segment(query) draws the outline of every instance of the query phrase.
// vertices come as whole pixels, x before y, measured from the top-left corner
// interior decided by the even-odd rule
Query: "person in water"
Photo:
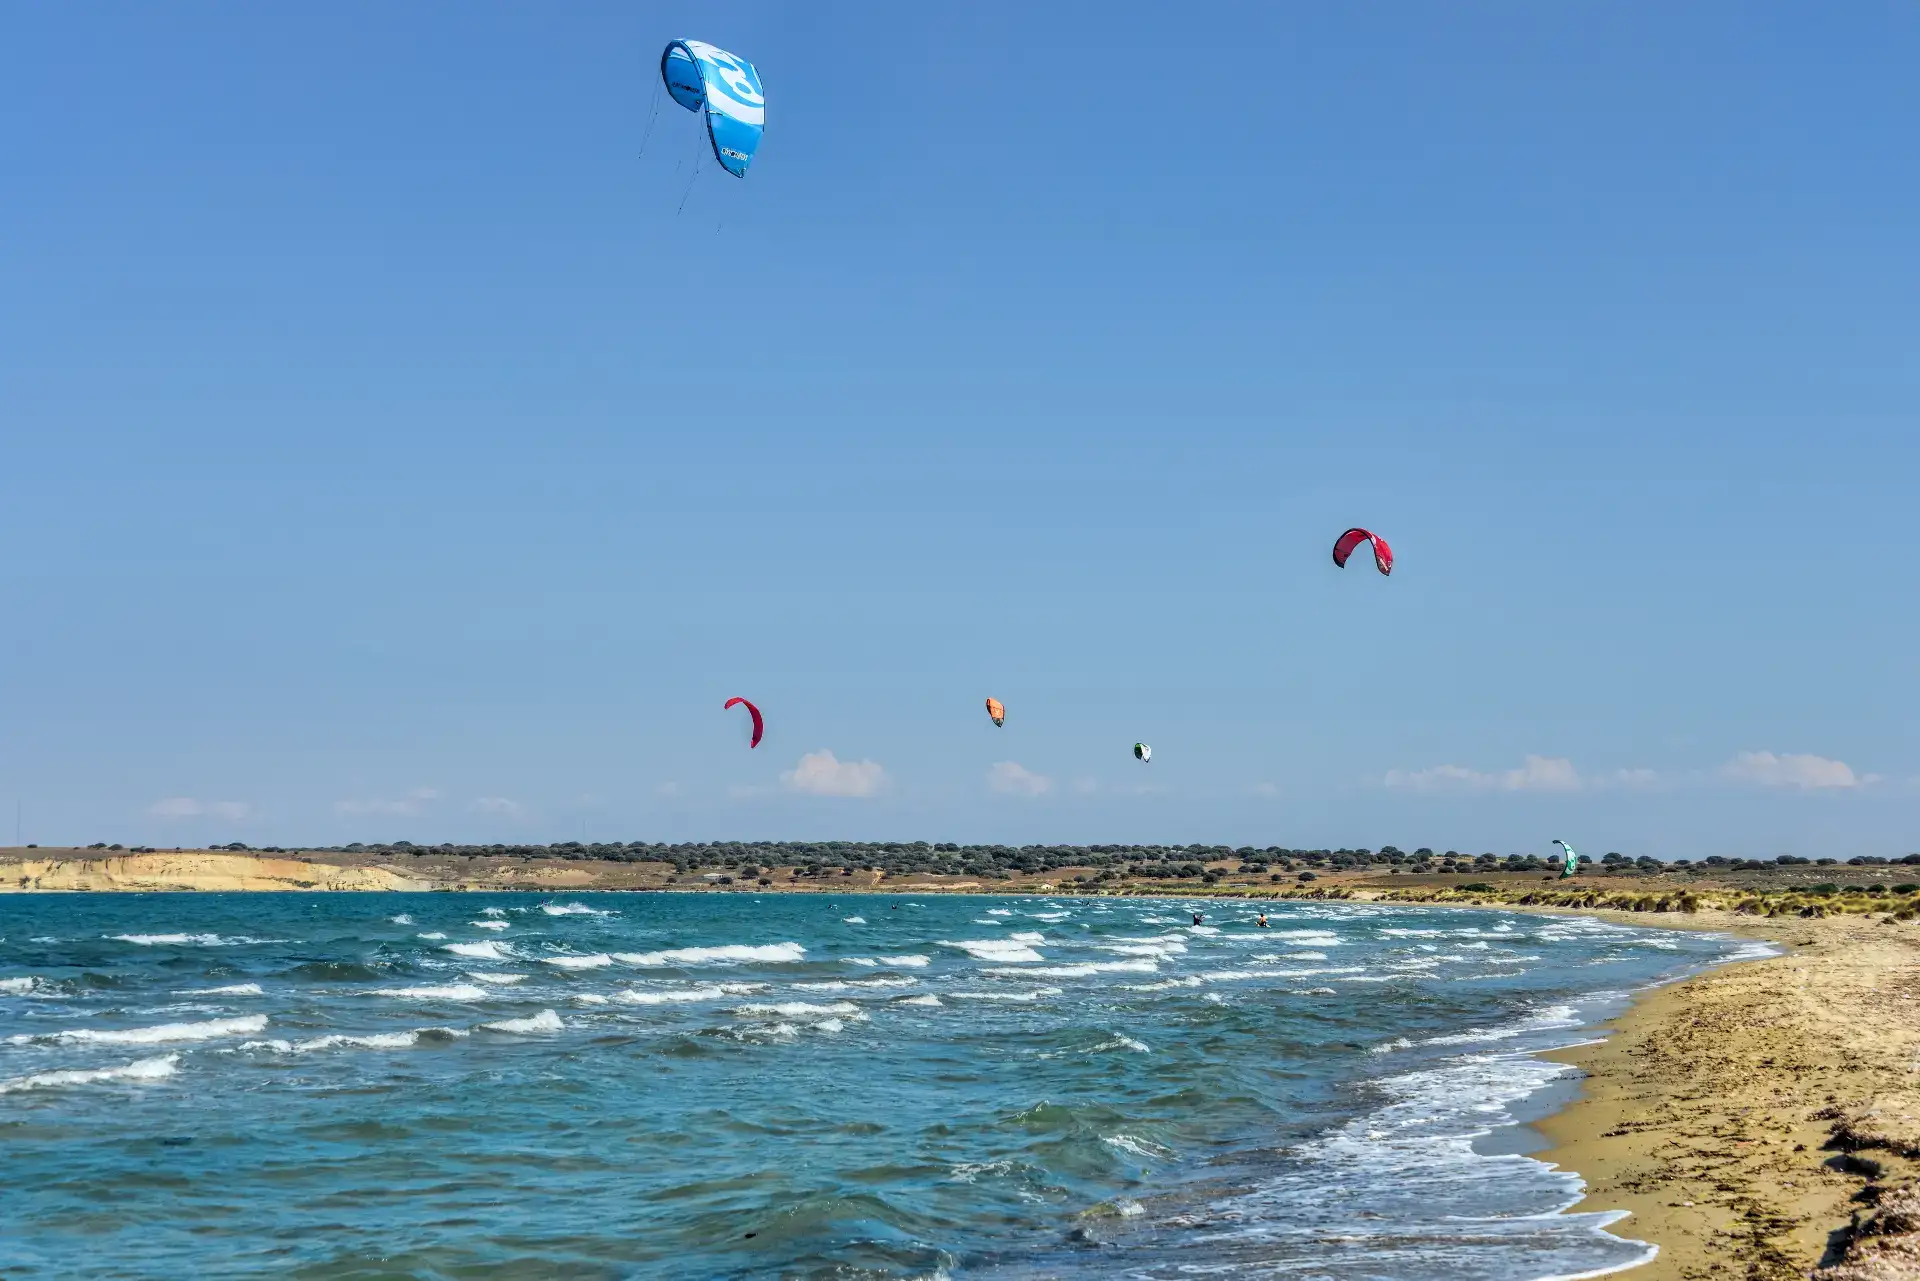
[[[1266,914],[1263,912],[1257,916],[1257,924],[1259,928],[1268,928],[1268,919]]]
[[[1199,913],[1192,913],[1192,921],[1194,925],[1201,925],[1203,918],[1203,914]]]

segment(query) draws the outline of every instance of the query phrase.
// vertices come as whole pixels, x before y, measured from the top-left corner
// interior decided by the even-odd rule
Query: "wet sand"
[[[1728,932],[1781,945],[1785,955],[1728,966],[1645,995],[1611,1025],[1606,1041],[1553,1054],[1588,1074],[1576,1102],[1535,1125],[1554,1145],[1536,1156],[1581,1173],[1589,1190],[1580,1210],[1628,1210],[1615,1233],[1659,1245],[1659,1258],[1624,1275],[1636,1281],[1707,1278],[1821,1278],[1838,1281],[1920,1277],[1919,1223],[1904,1192],[1920,1172],[1920,942],[1907,927],[1877,918],[1761,919],[1705,912],[1662,920],[1639,915],[1619,919]]]

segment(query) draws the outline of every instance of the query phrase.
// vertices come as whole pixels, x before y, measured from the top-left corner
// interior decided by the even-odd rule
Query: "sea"
[[[0,895],[0,1274],[8,1278],[1293,1278],[1299,1281],[1532,1281],[1601,1275],[1648,1259],[1629,1222],[1578,1211],[1579,1175],[1541,1162],[1533,1121],[1569,1098],[1576,1074],[1535,1054],[1587,1039],[1638,990],[1754,951],[1726,936],[1503,911],[1345,902],[729,893]]]

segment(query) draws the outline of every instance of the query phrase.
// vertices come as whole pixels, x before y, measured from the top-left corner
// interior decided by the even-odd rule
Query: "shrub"
[[[1913,883],[1899,883],[1891,887],[1893,893],[1900,894],[1910,894],[1920,891],[1920,886]]]
[[[1832,883],[1819,883],[1806,888],[1805,893],[1824,896],[1838,893],[1838,886]]]
[[[1484,882],[1471,882],[1462,884],[1457,888],[1464,891],[1490,893],[1494,891],[1494,886]]]
[[[1308,871],[1304,871],[1299,873],[1296,879],[1301,882],[1310,882],[1318,879],[1315,873]]]

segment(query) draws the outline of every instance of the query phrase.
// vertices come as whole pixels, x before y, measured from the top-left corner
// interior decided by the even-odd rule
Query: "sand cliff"
[[[0,892],[65,891],[162,891],[427,890],[435,885],[379,866],[344,866],[243,853],[187,852],[154,852],[103,858],[47,858],[0,862]]]

